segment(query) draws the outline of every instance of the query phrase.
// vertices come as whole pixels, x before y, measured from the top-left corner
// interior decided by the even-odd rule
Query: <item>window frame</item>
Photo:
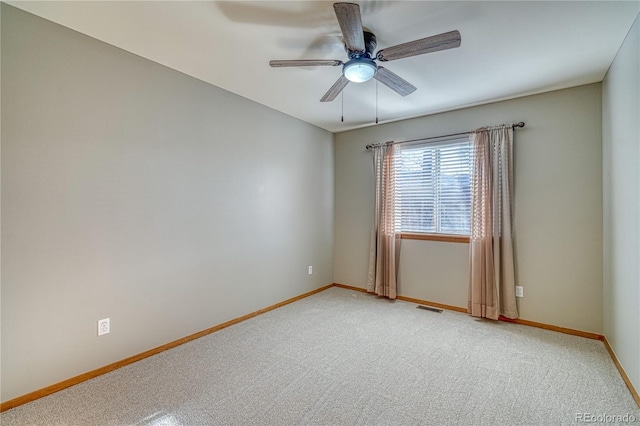
[[[470,235],[464,235],[433,233],[420,233],[414,232],[410,233],[406,232],[400,232],[401,239],[416,240],[437,241],[442,242],[465,243],[469,244],[470,240]]]

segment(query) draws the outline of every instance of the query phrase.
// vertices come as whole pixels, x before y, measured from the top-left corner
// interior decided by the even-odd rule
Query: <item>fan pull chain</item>
[[[344,122],[344,89],[341,93],[341,122]]]
[[[375,112],[376,116],[375,119],[375,123],[378,124],[378,88],[378,81],[376,78],[376,108]]]

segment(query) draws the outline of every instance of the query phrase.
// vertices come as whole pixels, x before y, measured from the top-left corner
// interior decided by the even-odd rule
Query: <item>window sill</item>
[[[401,239],[421,240],[436,241],[446,242],[465,243],[469,243],[471,237],[463,235],[437,234],[410,233],[401,233]]]

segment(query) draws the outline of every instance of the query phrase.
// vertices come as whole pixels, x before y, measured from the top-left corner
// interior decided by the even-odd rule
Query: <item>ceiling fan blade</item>
[[[333,101],[342,90],[346,87],[349,81],[343,74],[332,86],[320,100],[322,102],[329,102]]]
[[[381,61],[390,61],[423,54],[459,47],[461,43],[461,38],[460,34],[457,30],[401,44],[380,50],[377,54],[377,59]]]
[[[343,65],[343,62],[339,60],[271,60],[268,64],[272,67],[291,67],[314,66],[338,66]]]
[[[402,96],[406,96],[414,92],[417,88],[410,83],[400,77],[396,74],[383,67],[379,66],[375,75],[374,74],[374,78],[378,81],[384,84]]]
[[[350,3],[334,3],[334,10],[342,32],[346,46],[350,51],[359,52],[365,52],[365,44],[359,4]]]

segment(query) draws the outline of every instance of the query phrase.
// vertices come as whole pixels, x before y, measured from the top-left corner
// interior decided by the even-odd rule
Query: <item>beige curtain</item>
[[[471,192],[472,205],[471,210],[470,267],[469,300],[468,309],[471,315],[497,320],[500,315],[513,319],[518,317],[515,294],[514,258],[512,236],[512,214],[513,182],[512,164],[513,154],[513,130],[511,125],[494,129],[479,129],[472,133],[470,137],[473,149],[473,158]]]
[[[397,293],[397,269],[400,247],[400,232],[396,227],[395,204],[395,147],[391,144],[373,148],[374,154],[375,195],[374,219],[371,234],[369,265],[367,291],[382,296],[395,300]]]

